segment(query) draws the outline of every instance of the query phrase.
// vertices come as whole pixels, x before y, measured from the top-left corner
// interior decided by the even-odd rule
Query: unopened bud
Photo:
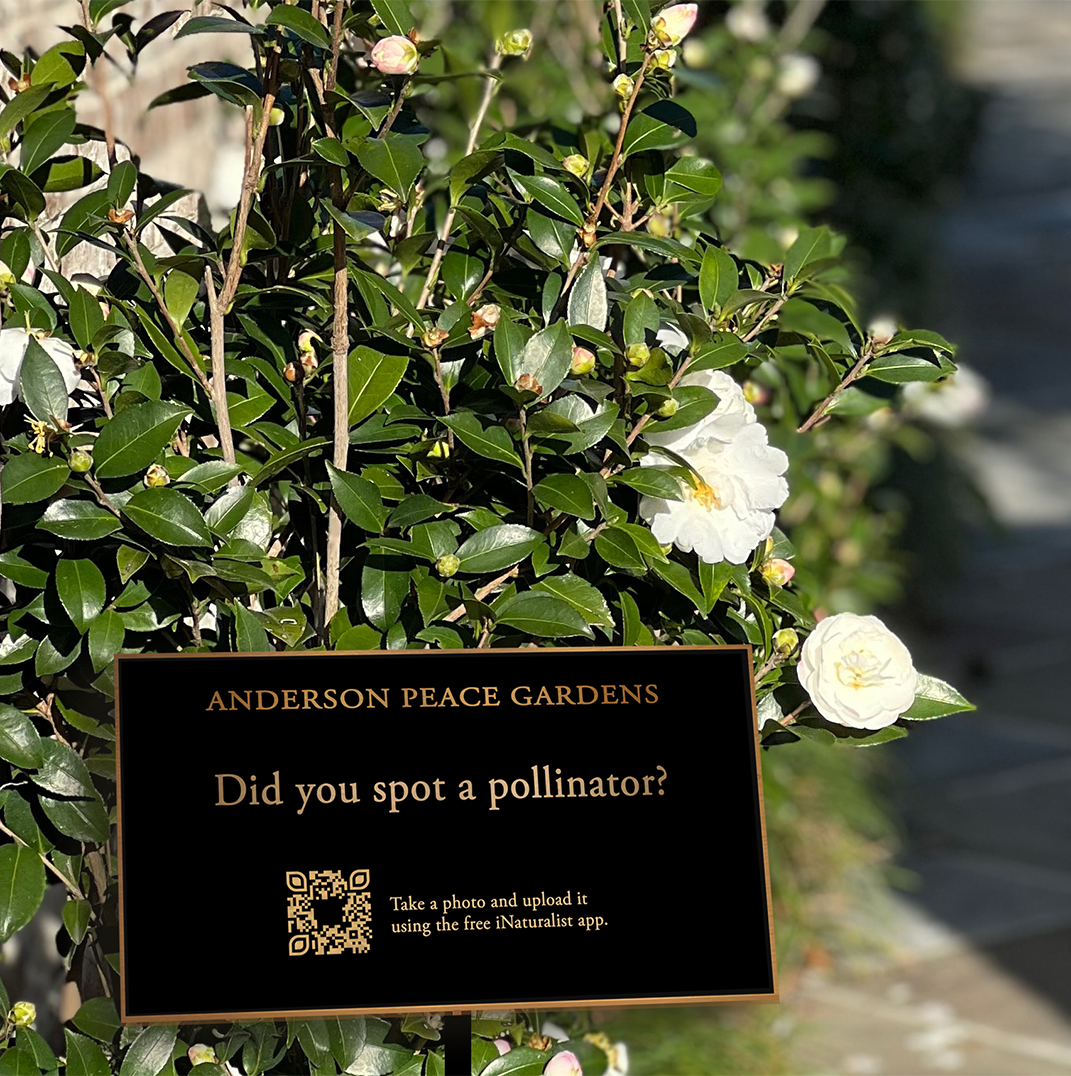
[[[290,362],[284,368],[284,378],[288,381],[293,383],[302,381],[303,370],[300,365]]]
[[[454,554],[448,553],[440,556],[437,560],[435,566],[437,571],[442,578],[449,578],[456,574],[461,564],[460,559]]]
[[[97,356],[91,348],[90,350],[79,351],[75,356],[75,360],[79,368],[95,367],[97,364]]]
[[[573,154],[564,158],[561,163],[564,169],[577,177],[582,178],[587,174],[590,163],[587,158],[579,154]]]
[[[795,630],[788,628],[777,630],[773,637],[773,645],[779,656],[786,657],[792,653],[797,647],[799,643],[798,635]]]
[[[671,397],[664,400],[658,408],[656,413],[659,417],[666,418],[671,418],[678,412],[679,405],[676,399]]]
[[[667,71],[674,67],[677,59],[677,51],[674,49],[658,49],[652,55],[652,68]]]
[[[275,127],[281,125],[284,121],[285,117],[285,113],[283,109],[279,107],[273,107],[269,113],[268,126]]]
[[[311,330],[304,330],[299,335],[297,343],[299,352],[314,352],[314,340],[322,342],[322,338],[315,332]]]
[[[626,353],[626,357],[631,366],[638,367],[644,366],[650,358],[650,350],[645,343],[635,343],[628,346]]]
[[[650,235],[660,238],[665,238],[670,237],[672,230],[672,221],[665,215],[656,213],[651,216],[647,222],[646,229]]]
[[[653,43],[665,46],[676,46],[691,30],[697,18],[697,3],[682,3],[665,8],[651,20],[651,38]]]
[[[36,1018],[36,1008],[34,1003],[26,1001],[20,1001],[15,1003],[11,1010],[10,1015],[11,1020],[16,1028],[26,1028],[31,1026],[34,1022]]]
[[[520,28],[509,31],[496,41],[496,50],[500,55],[515,57],[526,57],[530,51],[533,41],[533,36],[530,30],[526,28]]]
[[[500,307],[496,304],[485,304],[472,313],[472,321],[468,331],[472,340],[480,339],[495,328],[500,318]]]
[[[868,330],[873,340],[874,344],[880,347],[888,343],[897,334],[897,326],[895,320],[888,316],[882,316],[877,318],[868,326]]]
[[[622,73],[613,80],[612,87],[615,93],[623,99],[627,99],[631,97],[634,87],[634,80],[627,75]]]
[[[741,387],[745,400],[753,405],[761,405],[767,402],[769,398],[769,391],[764,387],[750,380],[745,380]]]
[[[594,225],[586,222],[581,229],[580,236],[583,246],[587,249],[591,248],[594,244],[596,240],[596,230]]]
[[[31,87],[31,78],[29,74],[22,74],[18,80],[10,79],[8,83],[9,88],[16,94],[24,92]]]
[[[219,1064],[217,1056],[213,1048],[205,1044],[199,1043],[190,1047],[186,1053],[192,1065],[207,1064]]]
[[[570,368],[571,373],[575,376],[582,376],[591,372],[595,366],[596,358],[593,352],[586,348],[577,345],[573,347],[572,358]]]
[[[78,448],[71,451],[68,463],[71,471],[77,473],[86,473],[91,469],[93,462],[91,454],[83,449]]]
[[[543,387],[533,375],[526,373],[522,373],[517,379],[514,387],[521,391],[530,391],[539,395],[543,392]]]
[[[763,563],[760,569],[760,573],[765,582],[772,586],[783,587],[791,580],[795,573],[795,569],[790,562],[781,558],[772,558]]]
[[[153,464],[148,468],[143,477],[143,484],[148,488],[158,488],[166,486],[170,483],[170,477],[165,468],[158,464]]]
[[[306,378],[312,375],[318,367],[318,357],[311,351],[301,353],[300,360],[300,364],[304,372]]]
[[[108,210],[108,218],[111,223],[120,225],[124,225],[128,222],[133,219],[134,215],[133,211],[129,209],[118,210],[113,207]]]
[[[436,327],[427,330],[423,333],[421,339],[426,349],[433,350],[437,348],[448,338],[449,334],[447,331],[441,328]]]
[[[391,75],[403,75],[412,74],[418,67],[420,60],[420,54],[413,42],[407,37],[395,35],[379,40],[370,52],[370,61],[380,73]]]

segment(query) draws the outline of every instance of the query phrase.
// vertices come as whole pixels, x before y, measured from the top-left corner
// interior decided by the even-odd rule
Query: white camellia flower
[[[803,643],[797,670],[799,681],[822,716],[831,722],[858,729],[877,730],[892,724],[912,705],[916,692],[918,676],[906,645],[875,616],[841,613],[824,618]]]
[[[754,549],[772,533],[775,511],[788,497],[788,485],[783,476],[789,460],[783,451],[769,446],[766,429],[756,419],[754,408],[744,397],[742,390],[725,371],[703,371],[684,375],[679,385],[706,387],[720,399],[715,411],[693,426],[664,433],[652,432],[646,438],[652,446],[666,447],[686,460],[702,478],[698,489],[682,483],[683,501],[671,501],[643,495],[638,509],[660,544],[672,544],[685,552],[694,551],[704,562],[742,564]],[[640,463],[645,466],[671,466],[671,458],[653,450]]]
[[[19,397],[19,382],[21,367],[32,335],[24,329],[17,327],[0,328],[0,406],[7,406]],[[80,375],[74,360],[74,348],[62,340],[46,338],[37,340],[56,364],[62,374],[68,393],[72,392],[80,380]]]
[[[945,379],[934,382],[911,382],[904,386],[903,395],[905,412],[938,426],[951,429],[967,425],[980,417],[988,407],[990,392],[988,382],[970,367],[960,364],[955,373]]]

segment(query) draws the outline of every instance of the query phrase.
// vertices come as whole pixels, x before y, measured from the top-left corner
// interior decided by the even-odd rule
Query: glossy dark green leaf
[[[31,414],[40,421],[66,420],[68,407],[68,393],[63,375],[54,360],[35,338],[30,337],[20,372],[20,392]]]
[[[349,383],[349,425],[355,426],[378,410],[392,394],[406,371],[408,360],[405,356],[386,355],[361,344],[351,352],[348,359]]]
[[[64,108],[44,113],[33,120],[24,131],[20,169],[28,175],[45,162],[65,143],[72,137],[76,120],[75,113],[72,108]]]
[[[652,466],[631,468],[616,475],[614,479],[616,483],[628,486],[645,496],[677,501],[682,499],[680,480],[659,467]]]
[[[408,199],[414,182],[424,167],[424,159],[419,147],[411,137],[389,131],[383,138],[369,138],[356,147],[355,152],[359,162],[364,169],[404,199]]]
[[[6,578],[20,585],[36,589],[43,589],[48,581],[50,575],[22,557],[17,550],[9,550],[0,554],[0,578]],[[2,644],[0,644],[0,665],[4,664],[2,656]]]
[[[111,1044],[120,1027],[120,1023],[115,1005],[111,998],[103,997],[90,998],[82,1004],[72,1020],[76,1027],[90,1037],[106,1044]]]
[[[390,35],[405,36],[414,28],[416,24],[405,0],[372,0],[372,6],[379,17],[384,27]]]
[[[153,1025],[142,1030],[126,1052],[118,1076],[158,1076],[170,1062],[177,1037],[177,1028],[172,1025]],[[298,9],[288,8],[287,10],[295,11]]]
[[[75,946],[81,942],[88,928],[91,911],[91,903],[87,900],[70,899],[64,903],[62,910],[62,918],[65,926]]]
[[[571,604],[545,591],[530,590],[519,593],[508,599],[496,610],[497,623],[517,628],[531,635],[551,638],[577,636],[595,638],[584,615]]]
[[[803,228],[785,256],[782,277],[787,281],[795,280],[806,266],[828,256],[832,251],[832,235],[826,227]]]
[[[106,593],[104,576],[92,561],[61,559],[57,566],[56,573],[57,590],[60,600],[75,626],[80,632],[84,632],[87,626],[103,609]]]
[[[59,456],[44,457],[33,452],[27,452],[10,459],[4,466],[0,478],[2,485],[2,499],[5,504],[25,504],[44,500],[53,495],[62,487],[69,477],[69,468],[65,460]]]
[[[476,532],[458,547],[457,555],[461,562],[460,570],[469,573],[495,572],[513,566],[527,557],[543,540],[542,535],[531,528],[517,524],[497,524]]]
[[[44,759],[42,740],[30,718],[20,711],[5,703],[0,703],[0,758],[22,769],[36,768],[41,765]]]
[[[564,321],[560,320],[553,325],[537,333],[529,339],[521,354],[517,368],[517,375],[528,374],[538,382],[540,396],[547,396],[558,387],[569,373],[572,356],[572,338]]]
[[[531,336],[531,332],[506,316],[501,316],[493,334],[494,351],[496,360],[507,384],[513,386],[522,371],[521,358],[525,347]]]
[[[137,179],[137,169],[133,161],[124,161],[116,164],[112,169],[109,175],[107,186],[109,200],[115,208],[119,209],[123,207],[133,192]]]
[[[453,415],[441,417],[440,421],[454,432],[457,437],[464,445],[480,455],[498,462],[510,464],[523,471],[524,466],[519,456],[514,449],[512,440],[506,430],[499,426],[484,426],[472,412],[461,412]]]
[[[280,26],[294,33],[303,40],[317,47],[329,49],[331,40],[326,28],[306,10],[291,6],[285,3],[281,3],[273,7],[266,20],[266,24]]]
[[[911,720],[930,720],[956,713],[975,710],[976,706],[965,699],[963,695],[945,681],[926,674],[919,674],[915,700],[902,717]]]
[[[37,527],[63,538],[85,541],[98,540],[120,529],[121,523],[113,514],[87,501],[67,499],[53,502],[49,505]]]
[[[553,213],[563,217],[579,227],[584,224],[584,216],[575,199],[559,181],[545,175],[524,176],[510,170],[510,176],[515,186],[525,195]]]
[[[908,734],[906,729],[893,725],[889,725],[877,731],[864,735],[851,735],[837,736],[835,744],[839,746],[860,748],[876,746],[902,738]]]
[[[547,1052],[520,1045],[493,1060],[482,1071],[480,1076],[541,1076],[549,1058]]]
[[[594,540],[596,551],[602,559],[612,566],[641,572],[646,571],[646,564],[632,537],[627,533],[615,527],[598,534]]]
[[[121,616],[116,611],[108,609],[101,612],[93,621],[89,628],[88,639],[88,651],[93,669],[98,672],[110,665],[115,654],[124,644],[125,630]]]
[[[54,675],[69,667],[78,657],[81,646],[81,636],[74,628],[53,628],[41,643],[34,656],[34,668],[38,676]]]
[[[426,494],[417,494],[407,498],[391,512],[388,522],[390,528],[406,528],[422,522],[442,513],[453,511],[453,507],[445,504]]]
[[[541,507],[554,509],[586,520],[594,518],[595,510],[590,489],[578,475],[558,474],[549,476],[536,484],[533,491],[535,498]]]
[[[236,650],[249,653],[266,653],[273,650],[269,642],[264,628],[254,614],[239,603],[235,603],[233,607],[235,618]]]
[[[709,244],[704,252],[699,275],[699,288],[701,301],[705,311],[710,312],[721,307],[739,288],[739,272],[736,262],[724,248]]]
[[[646,150],[667,149],[676,146],[688,138],[695,138],[697,131],[695,119],[690,112],[671,100],[662,100],[649,105],[639,112],[633,114],[629,122],[622,148],[622,155],[626,157]]]
[[[373,554],[368,557],[362,570],[361,595],[362,606],[368,620],[384,633],[398,620],[402,605],[409,593],[411,562],[396,556]]]
[[[253,506],[257,496],[256,490],[251,486],[247,485],[228,489],[218,497],[205,511],[205,521],[212,532],[221,536],[229,535],[245,517]]]
[[[15,932],[28,923],[39,907],[44,895],[45,877],[44,866],[37,851],[15,844],[0,845],[0,944],[7,941]]]
[[[203,516],[189,499],[175,490],[163,487],[141,490],[134,494],[122,507],[123,513],[150,536],[168,545],[211,547],[212,538]]]
[[[89,771],[85,763],[72,748],[55,740],[44,738],[40,742],[42,761],[37,773],[33,777],[34,783],[40,788],[57,796],[93,798],[97,796]]]
[[[602,236],[596,242],[592,249],[597,250],[607,246],[626,246],[655,252],[670,258],[674,258],[687,265],[698,264],[702,258],[694,248],[688,247],[675,240],[655,236],[640,232],[617,232]]]
[[[102,1050],[95,1042],[65,1027],[64,1032],[66,1047],[67,1068],[69,1073],[77,1072],[85,1076],[111,1076],[111,1068]]]
[[[201,16],[190,18],[174,35],[174,40],[195,34],[216,33],[241,33],[249,35],[257,35],[263,32],[259,27],[230,18],[211,16]]]
[[[946,376],[946,371],[937,363],[921,357],[904,354],[885,354],[869,362],[865,375],[884,382],[898,384],[913,382],[932,382]]]
[[[606,329],[608,314],[607,294],[605,281],[599,259],[594,257],[577,276],[569,295],[568,308],[568,321],[570,325],[587,325],[601,332]]]
[[[189,411],[187,407],[158,401],[150,401],[127,408],[120,412],[105,425],[94,446],[95,473],[100,478],[123,477],[146,469],[155,461],[160,451],[169,443],[183,418]]]
[[[598,589],[590,583],[572,574],[568,573],[563,575],[554,575],[543,579],[533,587],[533,591],[543,591],[549,593],[570,605],[582,615],[588,624],[614,628],[614,620],[606,600]]]
[[[347,518],[363,530],[373,534],[382,534],[386,520],[387,513],[378,489],[373,483],[354,474],[338,470],[328,462],[327,467],[331,482],[332,489],[340,507]]]

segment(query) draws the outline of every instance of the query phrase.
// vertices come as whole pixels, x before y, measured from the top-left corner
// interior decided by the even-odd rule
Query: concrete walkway
[[[932,325],[961,345],[961,356],[991,381],[995,401],[976,438],[966,446],[974,471],[1006,535],[972,533],[961,576],[942,587],[929,608],[935,631],[908,639],[928,671],[948,678],[979,704],[979,712],[928,725],[892,750],[904,778],[901,807],[908,828],[904,866],[916,874],[917,888],[899,901],[891,954],[882,967],[851,981],[822,975],[809,977],[785,1010],[796,1022],[800,1072],[918,1074],[958,1072],[979,1076],[1047,1076],[1071,1072],[1071,718],[1067,701],[1071,671],[1071,3],[1037,0],[972,0],[962,76],[990,94],[971,190],[944,223],[940,240],[943,282]]]

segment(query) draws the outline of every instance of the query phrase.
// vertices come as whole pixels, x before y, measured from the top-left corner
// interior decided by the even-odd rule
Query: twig
[[[745,335],[741,338],[742,342],[748,342],[764,330],[768,323],[779,311],[786,301],[786,296],[781,296],[777,300],[763,316],[757,324]]]
[[[481,601],[503,583],[519,574],[519,567],[514,567],[500,575],[474,593],[475,600]],[[457,607],[450,613],[442,618],[444,622],[453,622],[459,619],[465,612],[465,607],[463,603]]]
[[[117,518],[121,518],[121,514],[104,491],[99,482],[91,473],[87,472],[82,475],[82,477],[94,492],[101,506],[112,512]]]
[[[207,394],[212,397],[212,387],[198,360],[188,346],[180,328],[176,323],[169,310],[163,296],[146,267],[136,240],[130,231],[124,231],[123,236],[126,245],[130,251],[139,274],[149,289],[173,335],[175,343],[180,350]]]
[[[527,495],[527,526],[531,528],[534,520],[534,502],[532,468],[532,453],[527,430],[527,411],[522,407],[519,411],[521,441],[524,458],[524,464]]]
[[[89,369],[101,400],[103,410],[107,418],[111,419],[113,415],[112,409],[106,393],[105,386],[96,367],[92,365]]]
[[[803,702],[789,714],[782,717],[778,722],[781,726],[786,727],[794,723],[796,719],[801,713],[813,705],[809,699]]]
[[[816,408],[809,418],[798,428],[797,432],[802,433],[806,432],[816,425],[831,404],[848,386],[862,374],[868,362],[873,356],[873,341],[868,339],[857,362],[834,389]]]
[[[211,266],[206,263],[204,276],[210,319],[211,358],[212,368],[212,391],[222,457],[229,464],[235,464],[235,455],[226,389],[226,379],[224,341],[224,309],[216,292]]]
[[[85,900],[86,898],[76,883],[67,878],[47,857],[44,853],[32,848],[15,833],[0,822],[0,831],[8,835],[19,845],[32,851],[36,851],[45,867],[61,881],[72,896],[79,900]]]
[[[444,219],[431,264],[420,295],[416,304],[418,310],[424,308],[437,281],[446,246],[456,215],[456,206],[451,206]],[[498,84],[498,79],[488,77],[485,84],[483,96],[470,130],[465,153],[466,157],[472,154],[479,137],[479,132]],[[497,71],[501,66],[503,55],[496,52],[491,58],[488,65],[488,72]]]
[[[615,15],[617,38],[617,51],[618,57],[617,72],[623,72],[626,61],[626,54],[627,48],[624,30],[624,21],[621,0],[613,0],[613,4]]]

